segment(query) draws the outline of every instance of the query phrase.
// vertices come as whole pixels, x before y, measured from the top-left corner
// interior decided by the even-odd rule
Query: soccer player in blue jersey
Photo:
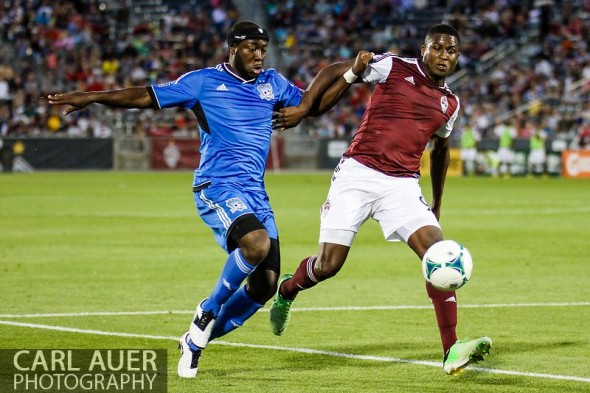
[[[299,105],[304,93],[273,69],[263,70],[269,37],[267,31],[253,22],[243,21],[232,26],[228,34],[229,62],[212,67],[189,72],[171,82],[143,87],[131,87],[118,90],[95,92],[72,92],[48,95],[48,103],[56,105],[67,105],[64,115],[79,110],[93,103],[126,108],[156,108],[183,107],[194,112],[199,122],[201,162],[194,174],[193,190],[196,207],[203,221],[211,228],[218,243],[229,255],[216,284],[208,297],[199,303],[188,331],[179,340],[181,355],[178,367],[178,376],[189,378],[196,377],[199,357],[209,341],[222,336],[240,326],[269,300],[276,293],[280,264],[279,239],[277,228],[263,179],[271,138],[273,112],[283,107]]]

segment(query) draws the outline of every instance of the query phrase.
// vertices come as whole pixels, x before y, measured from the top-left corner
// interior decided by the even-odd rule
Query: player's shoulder
[[[418,59],[416,58],[405,57],[388,51],[380,54],[376,54],[371,61],[371,63],[377,63],[386,60],[386,61],[399,62],[416,65],[418,64]]]
[[[187,75],[189,75],[195,77],[204,77],[212,75],[217,75],[225,73],[226,71],[223,65],[224,64],[217,64],[217,65],[191,71],[187,72],[186,76]]]
[[[264,75],[272,76],[274,77],[280,75],[280,72],[278,71],[274,68],[266,68],[268,69],[264,69],[262,73]]]
[[[273,68],[267,68],[269,69],[265,69],[262,73],[261,76],[268,78],[277,79],[288,81],[280,72]]]
[[[217,64],[217,65],[206,67],[199,69],[193,70],[186,73],[185,75],[200,76],[225,73],[226,72],[225,68],[223,64]]]
[[[383,53],[375,54],[369,63],[378,63],[384,60],[391,59],[395,56],[393,53],[389,52],[385,52]]]
[[[263,71],[260,76],[258,80],[264,83],[268,83],[272,82],[276,83],[280,85],[293,85],[293,83],[286,78],[282,73],[273,68],[268,68]]]
[[[371,61],[370,64],[373,69],[387,70],[391,73],[394,69],[406,74],[424,74],[420,68],[419,61],[417,58],[404,57],[390,52],[387,52],[375,55]]]
[[[185,74],[180,75],[177,79],[173,81],[168,83],[169,84],[188,83],[193,82],[200,79],[206,78],[211,71],[211,68],[204,68],[202,69],[193,70],[183,73]]]

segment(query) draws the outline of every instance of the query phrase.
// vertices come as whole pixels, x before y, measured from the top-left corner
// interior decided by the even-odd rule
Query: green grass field
[[[168,392],[590,392],[590,181],[555,179],[532,179],[450,178],[447,182],[441,221],[446,238],[465,243],[474,257],[474,271],[470,283],[459,291],[459,336],[489,335],[495,342],[487,361],[455,378],[442,373],[440,341],[434,315],[426,296],[419,261],[404,244],[385,242],[377,224],[369,221],[362,229],[340,275],[298,296],[288,331],[281,337],[272,336],[268,323],[268,309],[261,310],[240,329],[209,346],[201,359],[198,378],[181,381],[176,375],[177,352],[175,338],[186,331],[195,305],[210,292],[226,257],[194,210],[191,189],[192,173],[44,172],[40,173],[0,175],[0,348],[160,348],[168,350]],[[329,172],[310,174],[268,174],[267,185],[281,233],[283,271],[292,271],[303,257],[316,253],[320,207],[329,188]],[[426,194],[430,192],[429,179],[421,180]]]

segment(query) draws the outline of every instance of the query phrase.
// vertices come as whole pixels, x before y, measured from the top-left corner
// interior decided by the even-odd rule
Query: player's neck
[[[426,72],[427,75],[431,81],[438,86],[443,87],[445,86],[445,78],[437,78],[431,75],[430,73]]]
[[[246,75],[243,73],[239,72],[238,68],[233,65],[231,61],[227,63],[227,66],[230,71],[236,75],[240,76],[243,79],[247,81],[248,80],[256,79],[250,76]]]

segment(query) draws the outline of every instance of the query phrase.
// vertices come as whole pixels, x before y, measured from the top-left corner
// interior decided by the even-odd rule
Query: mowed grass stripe
[[[93,312],[52,313],[18,314],[0,314],[0,318],[40,318],[63,317],[109,316],[123,316],[146,315],[187,314],[193,314],[194,310],[156,310],[154,311],[115,311]],[[322,307],[292,308],[291,312],[341,311],[361,311],[384,310],[428,310],[433,309],[431,305],[385,305],[381,306],[353,306],[331,307]],[[552,303],[525,303],[503,304],[466,304],[457,306],[460,308],[496,308],[519,307],[571,307],[590,306],[590,302],[554,302]],[[258,310],[258,312],[269,312],[268,308]]]
[[[210,344],[239,347],[302,353],[314,355],[319,355],[351,359],[356,360],[411,364],[441,368],[440,362],[426,361],[389,357],[366,355],[362,355],[305,348],[283,347],[279,346],[241,343],[235,343],[224,341],[214,341]],[[157,340],[170,340],[177,341],[179,337],[139,334],[133,333],[115,332],[87,329],[82,329],[59,326],[8,321],[4,321],[0,320],[0,325],[16,326],[29,328],[50,330],[73,333],[108,336],[121,337],[137,338]],[[590,383],[590,378],[574,376],[524,372],[509,370],[505,370],[486,368],[468,367],[465,369],[489,373],[526,377],[530,377]]]

